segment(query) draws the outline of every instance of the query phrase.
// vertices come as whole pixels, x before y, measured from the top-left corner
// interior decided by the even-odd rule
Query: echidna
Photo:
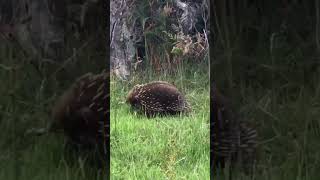
[[[167,82],[163,81],[154,81],[149,83],[140,85],[135,85],[131,91],[127,94],[126,102],[130,104],[133,108],[139,112],[144,114],[149,117],[157,115],[172,115],[184,112],[189,112],[191,108],[186,99],[184,95],[173,85]]]
[[[213,115],[211,125],[213,126],[211,134],[211,139],[213,155],[212,156],[214,169],[218,168],[224,168],[227,163],[232,167],[239,165],[244,168],[246,173],[252,169],[255,158],[257,131],[253,128],[249,126],[247,122],[240,120],[231,109],[230,105],[228,101],[214,86],[213,89]]]
[[[108,103],[107,101],[108,95],[106,91],[108,74],[105,71],[95,75],[91,73],[86,74],[77,79],[73,85],[63,94],[53,107],[52,113],[53,121],[50,127],[50,131],[54,131],[63,130],[67,137],[74,143],[86,147],[92,147],[97,145],[100,148],[105,152],[105,140],[108,135],[106,131],[107,123]]]

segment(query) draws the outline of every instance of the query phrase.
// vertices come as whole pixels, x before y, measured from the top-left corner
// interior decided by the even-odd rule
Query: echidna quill
[[[131,91],[127,94],[126,102],[130,104],[132,108],[145,115],[149,117],[152,117],[156,115],[173,115],[178,114],[184,112],[189,112],[191,109],[184,95],[173,85],[167,82],[163,81],[154,81],[149,83],[140,85],[135,85]]]
[[[230,167],[234,167],[236,165],[242,167],[246,172],[250,172],[254,164],[255,159],[257,132],[254,128],[250,127],[248,123],[244,121],[239,120],[236,116],[232,111],[228,101],[214,86],[213,89],[213,115],[211,123],[213,127],[213,132],[211,132],[211,139],[213,155],[212,156],[214,169],[218,168],[224,168],[228,162]]]
[[[108,94],[106,93],[106,89],[108,81],[108,73],[104,71],[101,74],[95,74],[89,73],[84,75],[77,79],[74,83],[58,100],[54,106],[52,112],[53,121],[50,127],[49,131],[57,131],[62,130],[65,134],[73,143],[86,147],[98,146],[99,148],[103,148],[104,153],[106,151],[105,146],[106,138],[108,135],[106,131],[107,123],[108,104],[107,101]]]

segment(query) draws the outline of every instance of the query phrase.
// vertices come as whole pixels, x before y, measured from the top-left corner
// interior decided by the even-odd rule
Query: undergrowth
[[[21,50],[16,45],[1,39],[0,50],[0,80],[2,84],[0,87],[0,153],[0,179],[28,179],[37,180],[50,179],[54,180],[61,179],[105,179],[104,170],[99,170],[95,164],[90,164],[89,160],[85,159],[90,155],[77,156],[76,152],[68,151],[65,147],[65,138],[60,134],[46,134],[39,137],[26,133],[33,128],[45,128],[52,119],[50,115],[52,106],[56,100],[74,81],[78,77],[83,74],[88,72],[99,73],[105,66],[105,51],[103,47],[98,51],[92,42],[88,42],[88,45],[74,52],[73,56],[53,64],[37,61],[32,64],[29,58],[23,54]],[[75,47],[75,44],[66,44],[66,50],[70,52]],[[77,44],[87,44],[82,42]]]
[[[111,107],[110,111],[111,125],[111,179],[209,179],[210,174],[209,169],[210,164],[209,159],[210,155],[209,144],[209,84],[208,71],[203,69],[208,66],[197,66],[183,65],[186,67],[174,75],[148,73],[148,76],[141,73],[134,74],[131,82],[122,82],[112,78],[111,83]],[[149,82],[155,80],[160,80],[167,81],[176,85],[185,95],[192,107],[192,113],[188,115],[147,118],[130,110],[130,106],[124,102],[128,92],[134,85]]]

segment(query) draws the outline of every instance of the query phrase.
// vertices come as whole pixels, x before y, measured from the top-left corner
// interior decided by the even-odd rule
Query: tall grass
[[[318,23],[318,8],[312,9],[315,1],[302,2],[294,1],[269,1],[253,3],[246,1],[237,5],[223,1],[215,1],[213,5],[216,35],[217,40],[214,49],[213,74],[217,85],[227,96],[232,98],[235,107],[240,113],[243,118],[255,124],[259,135],[258,158],[256,169],[252,177],[247,177],[234,173],[235,179],[302,179],[307,180],[319,178],[320,154],[318,150],[320,142],[319,137],[320,124],[319,87],[320,76],[317,46],[317,41]],[[230,177],[223,177],[222,173],[216,173],[217,179],[227,179]],[[224,176],[230,175],[226,172]]]
[[[48,134],[38,137],[25,133],[32,128],[45,128],[51,119],[50,114],[51,108],[55,101],[71,84],[78,76],[88,72],[99,73],[105,66],[104,48],[102,51],[96,50],[93,43],[89,41],[89,45],[76,52],[75,54],[63,68],[61,64],[49,64],[43,63],[37,67],[31,64],[26,56],[13,44],[4,41],[0,45],[0,80],[2,84],[0,87],[0,156],[0,179],[30,179],[34,180],[39,179],[81,179],[85,180],[90,179],[105,179],[106,175],[93,164],[90,164],[85,155],[81,156],[72,151],[68,151],[65,147],[65,138],[59,134]],[[74,44],[66,44],[66,48],[69,53],[73,50]]]
[[[131,82],[120,82],[113,78],[111,81],[111,107],[110,111],[111,117],[111,179],[209,179],[209,159],[210,155],[209,146],[209,74],[207,70],[203,71],[204,66],[192,66],[184,64],[185,68],[178,71],[177,75],[172,75],[149,73],[150,77],[143,74],[135,74]],[[127,93],[134,85],[149,82],[154,80],[162,80],[170,82],[174,84],[185,94],[193,109],[192,113],[188,115],[159,117],[149,119],[130,110],[130,106],[124,103]]]
[[[319,83],[320,77],[319,64],[305,59],[309,59],[313,55],[291,50],[290,54],[272,54],[272,58],[268,53],[255,52],[253,57],[246,56],[240,51],[232,56],[233,66],[232,89],[226,83],[230,78],[225,69],[229,69],[224,57],[218,54],[213,68],[215,75],[214,77],[217,85],[227,96],[231,97],[235,107],[244,119],[256,125],[259,136],[258,155],[258,159],[253,177],[249,177],[235,174],[236,179],[294,179],[313,180],[319,177],[320,158],[319,147],[320,128]],[[228,177],[223,178],[223,173],[216,173],[217,179],[228,179]],[[283,52],[283,50],[278,50],[278,52]]]
[[[270,51],[271,42],[265,41],[260,41],[253,52],[249,54],[235,44],[243,42],[241,41],[233,41],[234,48],[232,56],[227,57],[226,51],[215,52],[214,78],[218,87],[228,96],[232,98],[236,108],[244,118],[255,125],[259,134],[258,159],[255,172],[252,177],[235,174],[235,179],[290,179],[309,180],[318,179],[319,175],[320,160],[319,145],[320,116],[319,101],[319,82],[320,78],[319,63],[313,60],[315,55],[310,44],[289,44],[284,40],[277,39],[276,45],[276,49]],[[216,173],[216,177],[220,179],[228,179],[228,177],[222,177],[222,173]],[[232,87],[225,82],[232,81]],[[232,73],[227,73],[231,68],[228,66],[232,66]],[[232,64],[228,64],[227,58],[231,60]]]

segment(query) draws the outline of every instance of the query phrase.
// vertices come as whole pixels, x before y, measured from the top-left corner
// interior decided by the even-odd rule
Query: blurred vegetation
[[[232,99],[234,105],[244,118],[256,125],[260,140],[258,161],[256,171],[252,177],[237,176],[237,179],[317,179],[320,175],[318,170],[320,166],[320,154],[318,150],[320,142],[320,93],[319,24],[320,20],[319,11],[319,1],[284,0],[280,1],[248,1],[216,0],[211,4],[212,17],[212,26],[214,31],[212,55],[211,53],[213,76],[210,83],[215,82],[225,95]],[[220,173],[216,176],[222,178]]]
[[[183,64],[182,61],[188,62],[191,67],[194,64],[206,64],[206,58],[208,58],[208,42],[207,37],[204,33],[204,31],[198,32],[195,36],[183,33],[183,29],[181,27],[180,20],[178,15],[181,10],[177,8],[172,0],[163,0],[159,1],[151,0],[143,0],[134,2],[132,17],[128,17],[131,22],[136,21],[136,26],[141,26],[143,34],[143,40],[141,44],[136,44],[137,48],[137,56],[133,63],[134,65],[133,71],[139,71],[148,68],[159,74],[174,74],[178,68],[179,65]],[[205,24],[204,23],[200,29],[205,29]]]
[[[213,24],[215,36],[214,39],[214,57],[213,70],[222,68],[227,71],[214,71],[216,81],[225,82],[219,86],[231,88],[240,81],[252,84],[263,83],[263,85],[270,88],[272,83],[275,88],[285,84],[287,89],[294,89],[295,86],[302,84],[308,85],[313,88],[318,83],[311,83],[319,72],[319,63],[318,56],[319,50],[317,46],[317,34],[319,30],[316,27],[319,20],[316,16],[318,10],[315,5],[315,1],[285,1],[244,1],[236,3],[233,1],[215,1],[213,9]]]
[[[105,44],[104,31],[97,29],[95,34],[83,36],[80,40],[75,34],[68,34],[65,46],[66,58],[56,62],[51,62],[45,61],[41,58],[36,61],[31,61],[32,58],[25,55],[18,44],[0,37],[0,80],[2,84],[0,87],[0,153],[0,179],[30,179],[34,180],[53,179],[105,179],[104,172],[86,158],[89,154],[84,153],[81,157],[75,153],[69,154],[69,152],[65,147],[65,138],[60,134],[47,134],[40,137],[25,133],[33,128],[42,128],[47,126],[52,119],[50,118],[51,109],[57,98],[81,75],[88,72],[99,73],[106,67],[106,54],[105,47],[101,44]]]

